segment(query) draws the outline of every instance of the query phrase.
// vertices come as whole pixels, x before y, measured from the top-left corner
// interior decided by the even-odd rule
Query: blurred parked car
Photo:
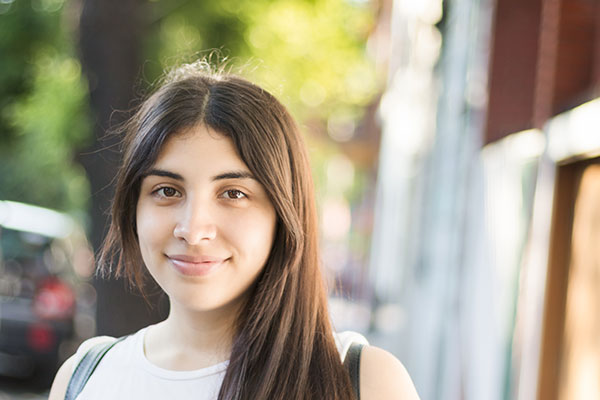
[[[71,352],[80,340],[77,327],[81,320],[86,321],[84,314],[93,312],[94,294],[86,296],[91,287],[85,280],[91,273],[92,255],[82,230],[75,220],[64,213],[16,202],[0,201],[0,377],[31,378],[31,382],[39,386],[49,385],[64,355]],[[83,294],[83,305],[78,305]]]

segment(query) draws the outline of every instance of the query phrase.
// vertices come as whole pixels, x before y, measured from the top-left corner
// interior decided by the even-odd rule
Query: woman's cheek
[[[168,217],[163,214],[165,213],[146,204],[139,204],[137,211],[137,216],[136,220],[137,224],[138,236],[142,252],[149,252],[153,249],[159,249],[163,243],[169,236]]]

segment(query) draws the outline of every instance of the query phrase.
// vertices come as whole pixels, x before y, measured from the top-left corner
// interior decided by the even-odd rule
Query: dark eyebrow
[[[211,180],[213,181],[231,179],[250,179],[257,180],[250,172],[241,170],[242,171],[233,171],[220,174],[212,177]],[[180,181],[185,181],[185,179],[180,175],[176,173],[165,170],[159,169],[152,169],[144,174],[143,178],[153,175],[153,176],[168,177]]]
[[[165,170],[157,169],[152,169],[144,174],[143,173],[143,178],[153,175],[153,176],[168,177],[176,180],[183,181],[184,181],[184,177],[176,173]]]
[[[256,179],[250,172],[241,170],[242,171],[234,171],[228,172],[221,174],[212,177],[212,181],[222,180],[229,179],[251,179],[256,180]]]

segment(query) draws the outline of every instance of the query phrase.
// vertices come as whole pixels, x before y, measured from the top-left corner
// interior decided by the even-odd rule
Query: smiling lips
[[[222,265],[227,259],[208,256],[199,256],[177,255],[167,255],[167,257],[176,270],[182,274],[188,276],[201,276],[206,275]]]

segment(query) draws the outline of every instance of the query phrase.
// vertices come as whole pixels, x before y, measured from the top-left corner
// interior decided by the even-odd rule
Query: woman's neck
[[[171,303],[170,312],[167,319],[150,327],[146,333],[144,348],[147,359],[152,363],[162,368],[173,370],[194,370],[214,365],[229,359],[231,349],[235,319],[237,314],[234,310],[224,310],[196,311]]]

